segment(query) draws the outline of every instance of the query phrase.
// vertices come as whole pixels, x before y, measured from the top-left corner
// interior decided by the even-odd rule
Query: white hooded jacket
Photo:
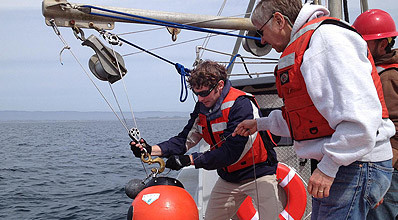
[[[308,93],[317,109],[329,123],[329,126],[336,130],[331,137],[302,141],[294,141],[294,146],[298,157],[319,160],[318,169],[330,177],[335,177],[339,167],[348,165],[356,161],[378,162],[392,159],[392,151],[389,139],[395,134],[394,124],[388,119],[382,119],[381,105],[371,76],[372,66],[367,57],[367,45],[360,35],[350,30],[331,24],[323,24],[313,34],[303,58],[303,62],[300,68],[305,81]],[[276,135],[285,136],[290,136],[286,122],[282,116],[281,111],[272,111],[268,117],[257,119],[258,130],[269,130]],[[329,11],[322,6],[305,4],[301,10],[294,24],[291,35],[291,39],[304,24],[316,18],[329,15]]]

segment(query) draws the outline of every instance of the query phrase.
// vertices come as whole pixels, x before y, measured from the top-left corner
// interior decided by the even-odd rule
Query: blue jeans
[[[393,169],[391,160],[386,161],[378,162],[355,162],[347,166],[341,166],[338,171],[331,187],[329,197],[320,199],[314,198],[312,200],[312,211],[311,220],[364,220],[369,210],[377,204],[385,194],[390,186]]]
[[[384,197],[384,201],[378,208],[370,210],[367,216],[367,220],[381,220],[394,219],[398,219],[398,170],[394,170],[392,177],[391,185],[386,194]]]

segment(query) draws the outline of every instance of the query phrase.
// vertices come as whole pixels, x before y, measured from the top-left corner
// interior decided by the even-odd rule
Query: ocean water
[[[132,200],[125,195],[124,188],[129,179],[144,179],[146,174],[139,159],[134,157],[129,146],[130,139],[118,120],[114,121],[22,121],[0,122],[0,219],[10,220],[37,219],[126,219],[128,209],[131,204]],[[143,137],[151,145],[167,139],[181,131],[188,119],[140,119],[137,123]]]

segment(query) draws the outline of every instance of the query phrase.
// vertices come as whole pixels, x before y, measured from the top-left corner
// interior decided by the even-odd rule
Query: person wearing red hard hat
[[[374,40],[398,36],[398,32],[397,32],[395,23],[390,14],[382,10],[378,9],[371,9],[358,16],[353,25],[363,37],[366,41],[370,40]]]
[[[380,77],[383,89],[384,97],[389,113],[390,119],[394,122],[397,132],[398,130],[398,49],[391,49],[394,45],[396,36],[398,36],[395,23],[389,13],[379,9],[371,9],[358,16],[353,25],[363,37],[366,41],[373,57]],[[390,139],[393,150],[393,158],[392,162],[394,169],[391,185],[384,198],[384,202],[377,208],[370,210],[367,216],[367,219],[398,219],[398,133]]]

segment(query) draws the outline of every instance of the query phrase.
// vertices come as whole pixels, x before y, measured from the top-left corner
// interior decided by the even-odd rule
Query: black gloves
[[[174,170],[179,170],[182,168],[191,164],[190,156],[188,155],[174,155],[170,157],[169,158],[166,163],[166,167],[171,169]]]
[[[140,148],[135,145],[138,144],[133,141],[131,142],[130,143],[131,149],[133,152],[134,156],[140,158],[142,153],[145,153],[145,151],[140,149]],[[140,143],[149,155],[151,154],[152,148],[150,145],[148,145],[144,139],[141,139],[140,142],[142,143]]]

